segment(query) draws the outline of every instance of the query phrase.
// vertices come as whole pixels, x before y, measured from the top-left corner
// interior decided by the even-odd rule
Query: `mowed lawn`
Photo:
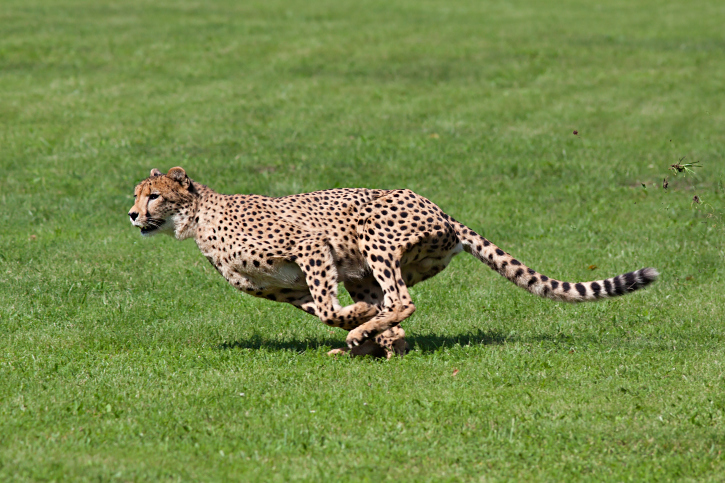
[[[725,480],[725,5],[720,1],[389,1],[99,1],[4,0],[0,6],[0,481],[276,481]],[[155,168],[183,166],[191,177],[224,193],[255,193],[276,196],[335,187],[411,188],[540,272],[564,281],[596,280],[652,265],[662,278],[648,290],[598,304],[566,305],[530,296],[464,253],[441,275],[411,289],[418,311],[404,324],[413,352],[391,361],[326,357],[328,349],[343,346],[345,334],[296,309],[238,293],[219,276],[190,241],[180,243],[168,237],[142,238],[127,219],[134,185]],[[682,163],[700,161],[697,177],[668,170],[684,156]]]

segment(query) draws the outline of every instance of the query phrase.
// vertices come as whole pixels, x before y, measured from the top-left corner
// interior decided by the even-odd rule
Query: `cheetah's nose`
[[[139,213],[131,211],[133,212],[129,212],[128,214],[132,221],[135,221],[138,216],[138,214]]]

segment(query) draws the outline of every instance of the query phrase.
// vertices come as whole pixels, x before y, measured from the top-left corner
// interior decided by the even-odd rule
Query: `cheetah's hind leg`
[[[405,330],[399,326],[395,326],[378,335],[373,339],[377,345],[385,351],[386,358],[389,359],[395,355],[403,356],[409,352],[409,346],[405,339]]]
[[[348,354],[353,357],[360,356],[369,355],[376,358],[384,357],[389,359],[396,355],[403,356],[409,352],[409,346],[405,339],[405,332],[401,327],[396,326],[366,341],[362,344],[351,349],[347,347],[330,350],[327,355]]]

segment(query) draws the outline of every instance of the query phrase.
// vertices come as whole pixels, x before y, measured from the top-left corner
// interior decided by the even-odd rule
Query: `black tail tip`
[[[643,287],[652,283],[658,279],[659,273],[656,268],[648,267],[639,270],[636,272],[638,280],[638,285]]]

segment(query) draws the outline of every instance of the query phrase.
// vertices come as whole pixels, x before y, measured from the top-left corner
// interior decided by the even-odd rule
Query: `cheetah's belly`
[[[271,273],[259,274],[253,275],[261,282],[268,286],[279,287],[284,288],[303,289],[307,287],[307,285],[304,273],[296,263],[290,262],[285,262],[277,270]]]
[[[235,271],[246,281],[246,285],[252,287],[256,290],[285,289],[306,290],[307,286],[305,275],[298,265],[292,262],[287,262],[279,265],[274,271],[251,270],[248,268],[235,267]]]

